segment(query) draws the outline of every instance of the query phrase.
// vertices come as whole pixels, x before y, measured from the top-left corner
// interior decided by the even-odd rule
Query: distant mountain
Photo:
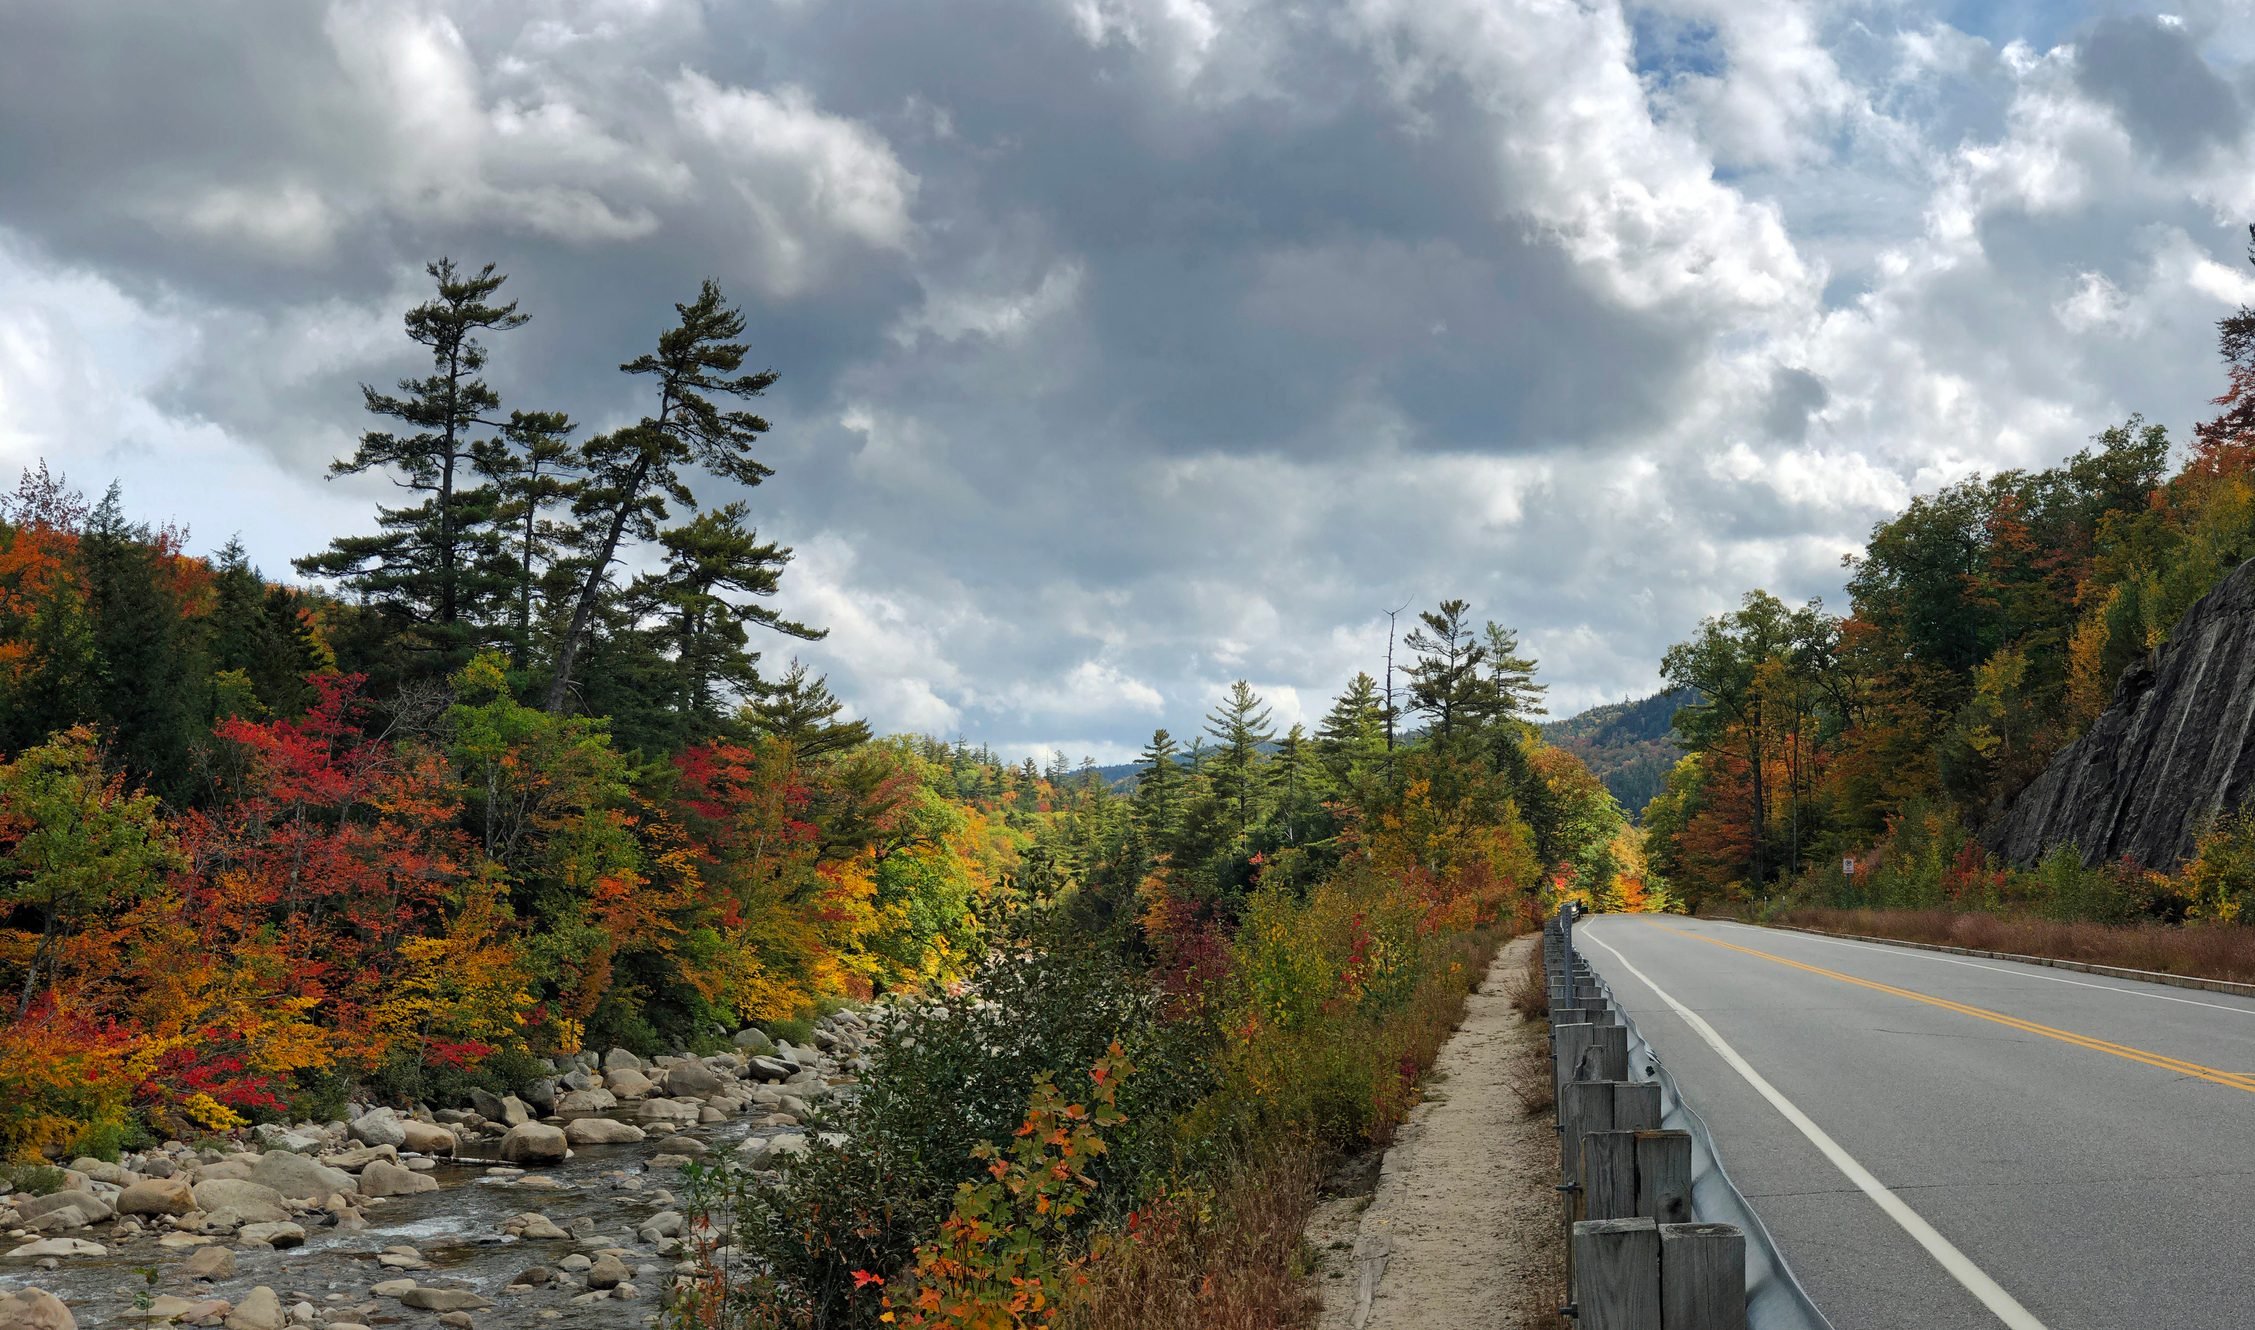
[[[1683,691],[1665,691],[1642,699],[1598,706],[1573,716],[1543,724],[1540,730],[1548,743],[1576,754],[1597,775],[1632,819],[1638,817],[1646,803],[1661,789],[1668,773],[1683,754],[1671,740],[1671,722],[1676,711],[1690,699]]]

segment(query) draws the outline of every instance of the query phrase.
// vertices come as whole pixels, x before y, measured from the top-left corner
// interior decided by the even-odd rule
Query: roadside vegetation
[[[2243,814],[2207,827],[2190,861],[2156,873],[2127,862],[2086,866],[2076,846],[2056,846],[2041,863],[2019,868],[1992,857],[1972,834],[2101,715],[2125,671],[2164,641],[2185,611],[2255,552],[2255,310],[2245,308],[2219,325],[2228,378],[2215,415],[2183,446],[2136,417],[2099,434],[2091,447],[2049,469],[1976,476],[1915,500],[1848,560],[1849,612],[1837,616],[1815,601],[1795,607],[1759,589],[1667,653],[1663,676],[1692,699],[1674,717],[1684,756],[1640,816],[1650,877],[1687,908],[1763,917],[1839,919],[1854,910],[1866,931],[1891,937],[2011,929],[2019,950],[2108,948],[2143,968],[2190,972],[2204,965],[2237,965],[2221,931],[2200,926],[2238,923],[2255,903],[2255,825]]]

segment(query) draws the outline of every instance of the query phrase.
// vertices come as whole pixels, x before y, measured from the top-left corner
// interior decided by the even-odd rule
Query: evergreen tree
[[[1135,823],[1151,852],[1156,854],[1166,846],[1176,824],[1180,792],[1184,777],[1179,760],[1179,747],[1166,729],[1158,728],[1137,759],[1137,777],[1133,800]]]
[[[1410,670],[1409,709],[1427,718],[1427,737],[1443,755],[1455,757],[1493,711],[1492,691],[1481,671],[1488,652],[1472,629],[1467,601],[1453,599],[1442,602],[1436,610],[1420,613],[1421,626],[1411,631],[1403,642],[1418,658]]]
[[[646,606],[658,619],[655,632],[679,677],[674,699],[691,735],[709,735],[721,726],[723,700],[749,696],[758,689],[757,653],[749,649],[746,626],[755,624],[800,640],[818,640],[826,634],[788,619],[750,598],[773,596],[792,551],[773,542],[763,542],[744,523],[746,511],[742,503],[729,503],[659,535],[668,558],[663,570],[638,581],[632,599],[638,609]]]
[[[499,397],[479,376],[488,355],[476,334],[517,328],[527,321],[514,302],[491,303],[505,279],[491,263],[471,274],[443,258],[427,266],[437,295],[404,316],[408,337],[431,352],[432,373],[399,382],[397,396],[363,385],[364,408],[403,427],[367,431],[353,454],[331,464],[332,477],[379,471],[421,501],[405,507],[378,509],[377,534],[340,537],[325,551],[295,561],[300,572],[336,578],[400,625],[403,646],[415,659],[408,672],[426,677],[450,673],[468,658],[502,588],[493,581],[502,549],[493,521],[496,495],[479,464],[493,455],[475,431],[495,426]]]
[[[655,411],[632,426],[586,441],[579,460],[584,479],[572,507],[579,524],[578,585],[553,664],[546,704],[551,713],[564,711],[571,697],[576,667],[605,600],[612,596],[611,572],[628,541],[653,539],[668,516],[668,500],[694,507],[694,497],[682,472],[692,464],[745,486],[756,486],[773,472],[750,455],[751,446],[770,426],[758,414],[720,407],[714,398],[754,399],[775,381],[775,373],[738,374],[749,349],[737,340],[746,325],[742,313],[726,305],[716,284],[707,279],[695,301],[676,305],[680,323],[660,335],[656,350],[620,366],[623,373],[650,378],[656,391]]]
[[[812,677],[804,664],[794,659],[781,682],[763,685],[744,711],[745,719],[758,731],[790,742],[796,758],[802,762],[848,750],[868,741],[872,732],[866,720],[838,720],[845,705],[828,689],[825,677]]]
[[[118,489],[114,484],[90,517],[79,548],[93,658],[92,699],[95,714],[111,732],[117,765],[164,797],[178,799],[187,792],[201,708],[191,701],[191,682],[201,680],[167,568],[170,553],[147,528],[129,524],[123,516]]]
[[[1314,744],[1319,759],[1335,790],[1352,790],[1384,761],[1386,747],[1383,703],[1378,681],[1366,673],[1358,673],[1336,700],[1320,724]]]
[[[552,573],[562,572],[563,549],[572,536],[568,526],[551,517],[575,496],[574,454],[568,438],[574,427],[564,413],[513,411],[499,438],[488,444],[481,466],[495,478],[495,523],[508,533],[502,560],[510,587],[509,638],[512,664],[523,669],[530,660],[543,605],[556,588],[545,585]]]
[[[1215,740],[1216,750],[1206,769],[1218,796],[1231,812],[1239,835],[1251,827],[1262,784],[1262,747],[1274,739],[1269,710],[1245,680],[1237,680],[1220,705],[1207,718],[1206,733]]]

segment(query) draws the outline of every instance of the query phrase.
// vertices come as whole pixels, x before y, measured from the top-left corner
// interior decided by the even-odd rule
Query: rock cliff
[[[1990,850],[2017,864],[2032,864],[2058,845],[2073,844],[2089,864],[2126,857],[2150,868],[2171,868],[2187,858],[2203,825],[2215,815],[2237,809],[2255,789],[2255,560],[2235,570],[2179,620],[2167,642],[2125,672],[2107,709],[2086,736],[2067,748],[1982,831]]]

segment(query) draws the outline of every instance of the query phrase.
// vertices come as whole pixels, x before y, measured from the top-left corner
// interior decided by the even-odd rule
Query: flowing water
[[[0,1291],[26,1285],[46,1289],[69,1304],[82,1330],[144,1325],[135,1310],[137,1292],[239,1301],[259,1284],[274,1288],[286,1309],[302,1299],[321,1311],[323,1322],[433,1326],[436,1316],[367,1292],[373,1284],[402,1277],[474,1290],[497,1304],[473,1314],[478,1327],[607,1327],[643,1325],[656,1317],[677,1262],[636,1237],[635,1230],[661,1209],[681,1209],[679,1170],[648,1163],[667,1150],[667,1137],[654,1135],[644,1142],[576,1147],[566,1162],[513,1176],[496,1164],[442,1162],[433,1173],[441,1189],[368,1205],[366,1229],[351,1231],[317,1223],[321,1214],[296,1217],[307,1233],[304,1246],[285,1250],[235,1249],[236,1275],[206,1284],[189,1280],[177,1268],[195,1248],[166,1249],[155,1243],[168,1229],[153,1226],[138,1237],[117,1241],[106,1224],[65,1234],[109,1246],[108,1256],[65,1258],[50,1272],[29,1261],[0,1262]],[[513,1278],[533,1265],[556,1270],[564,1257],[623,1247],[638,1297],[571,1304],[583,1287],[549,1285],[503,1292]],[[507,1220],[534,1211],[568,1231],[582,1218],[592,1222],[591,1235],[557,1240],[517,1239],[501,1232]],[[778,1132],[739,1119],[687,1128],[682,1134],[704,1141],[717,1159],[750,1135]],[[431,1269],[402,1271],[379,1267],[377,1253],[399,1243],[415,1247]],[[491,1142],[470,1142],[464,1149],[491,1148]]]

